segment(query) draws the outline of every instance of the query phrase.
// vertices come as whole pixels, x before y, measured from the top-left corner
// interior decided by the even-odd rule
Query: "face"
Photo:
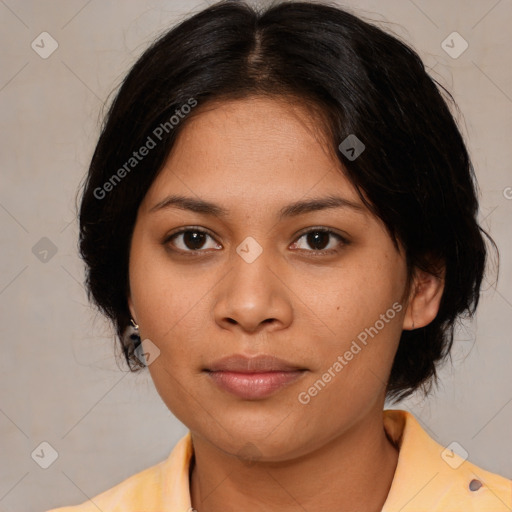
[[[404,323],[407,304],[403,303],[407,273],[403,252],[398,252],[381,221],[370,214],[347,179],[338,160],[326,150],[310,113],[281,100],[255,97],[223,103],[204,110],[186,123],[164,167],[140,204],[130,250],[130,308],[143,340],[149,339],[160,353],[148,367],[159,394],[173,414],[191,430],[225,452],[237,455],[249,442],[256,446],[261,458],[281,460],[304,454],[338,436],[369,414],[382,411],[386,383]],[[264,355],[286,361],[290,368],[249,363],[244,373],[232,366],[220,371],[217,361],[231,355],[253,356]],[[174,201],[170,196],[181,196],[191,201]],[[331,196],[330,206],[321,202]]]

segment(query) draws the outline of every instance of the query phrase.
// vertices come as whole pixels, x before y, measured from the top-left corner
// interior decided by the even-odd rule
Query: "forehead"
[[[170,194],[180,194],[205,199],[226,201],[232,203],[242,200],[257,209],[274,203],[278,205],[302,198],[338,194],[355,203],[361,203],[354,187],[345,176],[340,162],[330,149],[320,120],[311,110],[281,99],[265,97],[252,97],[243,99],[226,101],[198,107],[197,112],[185,123],[163,168],[148,191],[145,201],[150,208]]]

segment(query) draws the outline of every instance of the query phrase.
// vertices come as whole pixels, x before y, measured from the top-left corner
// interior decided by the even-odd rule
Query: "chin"
[[[285,461],[308,452],[310,444],[307,440],[301,441],[294,433],[294,429],[289,426],[278,425],[281,420],[275,422],[275,426],[269,427],[269,421],[262,421],[249,425],[243,422],[235,423],[226,423],[219,419],[221,425],[229,425],[230,428],[218,426],[213,433],[211,428],[199,433],[215,446],[224,452],[242,459],[247,459],[249,463],[253,464],[257,461],[276,462]]]

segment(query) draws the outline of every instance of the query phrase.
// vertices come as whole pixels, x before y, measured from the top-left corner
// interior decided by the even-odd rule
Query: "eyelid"
[[[211,238],[218,244],[216,238],[208,229],[198,226],[192,226],[179,227],[177,230],[172,231],[164,236],[162,243],[164,246],[168,246],[172,239],[177,236],[183,234],[187,232],[197,232],[208,235]],[[182,254],[196,254],[208,252],[202,249],[196,250],[184,250],[176,248],[171,248],[174,252]]]
[[[350,244],[350,241],[348,237],[331,228],[324,226],[313,226],[304,229],[297,234],[294,240],[293,244],[297,243],[303,236],[313,232],[319,232],[326,233],[335,237],[338,239],[341,245],[341,248],[316,250],[297,249],[300,251],[311,254],[315,255],[316,254],[334,254],[339,253],[342,247]]]
[[[344,234],[335,228],[331,228],[326,226],[319,225],[317,226],[310,226],[299,231],[295,236],[298,237],[302,236],[305,234],[316,231],[325,232],[336,235],[343,239],[348,243],[348,234]]]

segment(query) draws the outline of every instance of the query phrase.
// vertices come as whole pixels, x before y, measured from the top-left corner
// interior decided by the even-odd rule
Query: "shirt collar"
[[[399,457],[392,484],[381,512],[460,512],[460,510],[474,511],[512,512],[512,481],[487,471],[472,464],[455,453],[439,444],[427,434],[413,415],[406,410],[383,410],[384,429],[399,449]],[[169,497],[169,510],[188,512],[192,510],[189,483],[189,472],[193,449],[191,433],[189,430],[186,435],[178,441],[164,465],[164,488]]]
[[[384,428],[399,447],[399,458],[392,484],[381,512],[444,512],[477,511],[512,512],[512,482],[504,477],[487,471],[471,463],[452,450],[453,442],[444,447],[430,437],[411,413],[403,410],[384,410]]]

